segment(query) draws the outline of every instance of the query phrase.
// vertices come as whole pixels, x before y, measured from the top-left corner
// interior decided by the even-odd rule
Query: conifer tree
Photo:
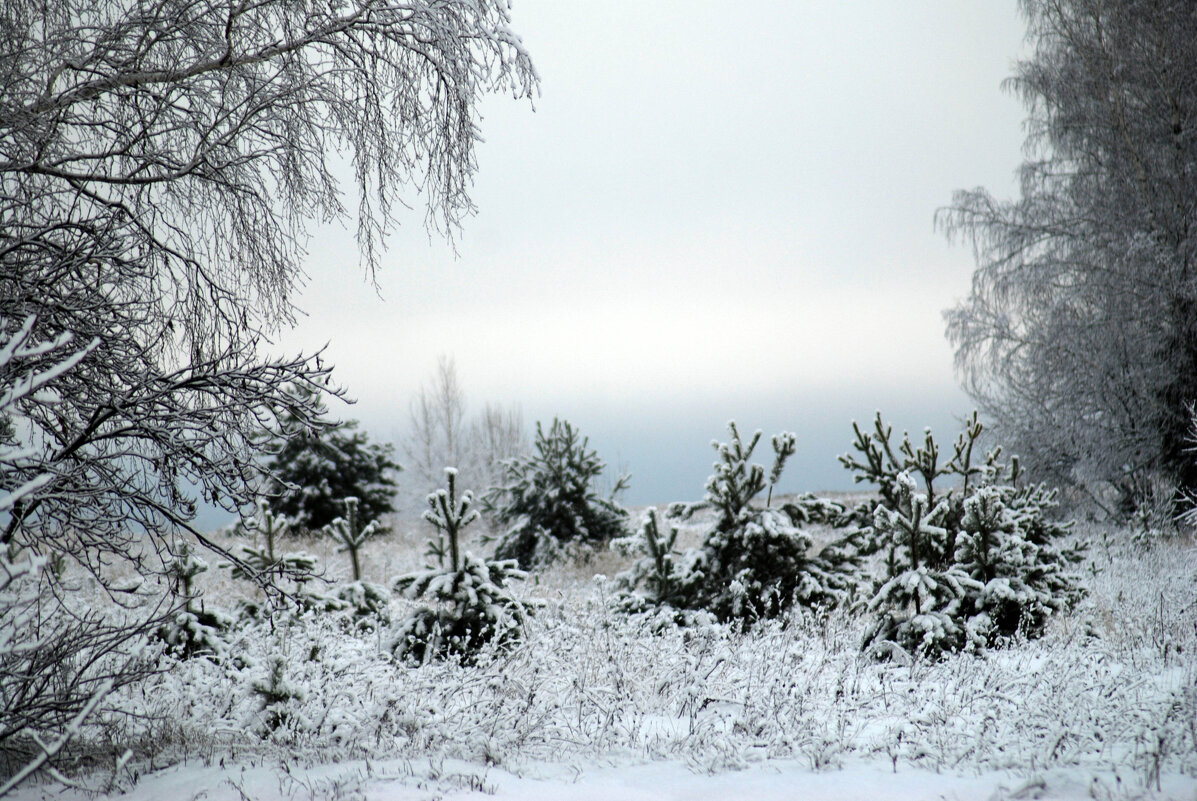
[[[905,471],[898,475],[895,487],[897,508],[877,505],[874,527],[880,537],[890,544],[887,556],[888,579],[879,587],[867,607],[877,618],[866,632],[863,645],[884,656],[894,644],[911,653],[934,655],[961,649],[966,643],[967,594],[980,591],[981,585],[944,557],[948,531],[939,525],[948,512],[948,501],[942,500],[932,508],[928,495],[917,492],[914,478]]]
[[[342,515],[344,499],[350,497],[358,498],[358,513],[364,526],[393,511],[398,472],[402,469],[394,460],[393,444],[372,442],[367,434],[359,430],[357,420],[330,421],[325,405],[314,398],[320,415],[320,424],[314,431],[291,425],[287,416],[281,421],[282,433],[267,445],[274,450],[265,464],[266,484],[264,492],[274,513],[287,515],[296,529],[318,532]],[[293,386],[289,392],[306,400],[314,395],[314,390]]]
[[[701,571],[689,563],[697,557],[698,552],[692,549],[683,554],[675,549],[678,532],[677,525],[670,525],[668,534],[662,535],[656,508],[650,508],[645,513],[636,534],[611,541],[611,547],[625,554],[638,557],[631,568],[615,576],[614,606],[620,611],[631,614],[646,612],[664,608],[678,610],[673,619],[677,622],[686,622],[690,617],[685,612],[699,592],[694,582],[701,577]]]
[[[377,519],[363,525],[360,512],[360,500],[354,496],[343,499],[345,517],[339,517],[326,526],[324,532],[339,543],[338,550],[349,553],[352,572],[352,581],[337,587],[335,597],[354,610],[356,616],[363,625],[370,625],[365,619],[373,616],[386,617],[389,596],[385,588],[362,579],[361,551],[367,542],[381,533],[382,526]]]
[[[773,438],[774,460],[770,473],[750,460],[762,434],[758,430],[746,443],[734,422],[730,422],[730,442],[712,442],[719,457],[707,482],[703,502],[671,508],[673,516],[687,518],[703,507],[714,509],[717,515],[700,548],[679,555],[672,552],[676,529],[666,538],[661,538],[654,513],[647,516],[638,536],[621,541],[621,546],[644,555],[630,570],[616,577],[616,605],[629,612],[664,605],[680,610],[705,610],[721,620],[754,620],[779,616],[795,604],[812,607],[836,605],[855,593],[859,572],[856,542],[858,530],[850,529],[815,556],[812,539],[787,509],[805,513],[806,505],[785,505],[780,509],[754,507],[751,501],[767,487],[775,485],[795,445],[793,434],[783,433]],[[677,616],[680,621],[700,618],[683,612]]]
[[[856,455],[841,456],[841,463],[857,472],[856,480],[877,484],[880,496],[872,506],[873,524],[867,533],[868,548],[884,555],[884,569],[868,607],[877,618],[867,631],[863,645],[882,657],[897,647],[926,656],[1007,643],[1016,636],[1035,637],[1042,633],[1050,614],[1073,605],[1083,594],[1077,577],[1068,569],[1083,559],[1086,543],[1063,541],[1071,525],[1051,520],[1059,493],[1042,485],[1020,485],[1021,467],[1018,457],[1001,464],[999,447],[982,454],[978,448],[983,428],[975,411],[954,443],[949,460],[940,462],[940,451],[929,429],[918,447],[905,434],[897,448],[891,444],[892,430],[878,413],[870,435],[854,423]],[[954,479],[947,488],[937,481]]]
[[[208,564],[197,556],[193,547],[183,542],[176,550],[176,555],[169,560],[166,566],[166,574],[172,582],[172,589],[178,597],[184,599],[184,607],[158,629],[158,637],[167,644],[170,651],[181,658],[191,658],[197,656],[207,656],[214,659],[221,659],[228,649],[224,636],[234,622],[225,614],[205,608],[195,585],[195,578],[208,570]]]
[[[289,680],[286,675],[286,661],[281,654],[272,654],[267,660],[265,677],[254,680],[251,684],[251,690],[259,698],[261,705],[261,723],[260,734],[264,739],[280,728],[306,729],[310,722],[294,709],[295,701],[303,701],[306,697],[306,692],[303,687]]]
[[[571,545],[590,546],[605,543],[625,533],[628,514],[613,500],[628,484],[629,476],[619,476],[609,497],[601,498],[595,485],[605,466],[588,442],[569,422],[555,419],[547,433],[538,422],[534,453],[506,461],[503,466],[504,484],[487,492],[482,505],[506,531],[498,538],[495,554],[497,559],[515,559],[523,569],[551,561],[563,548]]]
[[[427,555],[436,559],[437,565],[395,579],[394,590],[408,599],[426,602],[415,607],[399,625],[391,647],[397,657],[418,663],[440,658],[456,658],[468,663],[488,644],[508,645],[520,637],[529,609],[510,592],[509,582],[527,577],[514,560],[484,560],[462,551],[460,540],[462,531],[477,519],[472,492],[467,491],[457,498],[456,468],[445,468],[447,487],[428,495],[424,519],[434,527],[435,533]]]
[[[279,552],[278,547],[290,529],[290,520],[284,515],[275,513],[265,499],[259,499],[256,514],[252,517],[241,521],[240,526],[246,533],[263,536],[263,546],[253,545],[242,546],[238,555],[242,564],[231,564],[231,575],[235,578],[257,581],[275,581],[285,576],[293,578],[309,575],[316,569],[317,559],[304,552]]]
[[[381,527],[376,520],[364,525],[360,513],[360,500],[353,496],[342,499],[346,516],[336,518],[324,528],[324,532],[339,543],[338,551],[349,552],[351,563],[353,581],[361,581],[361,568],[360,551],[367,541],[380,533]]]

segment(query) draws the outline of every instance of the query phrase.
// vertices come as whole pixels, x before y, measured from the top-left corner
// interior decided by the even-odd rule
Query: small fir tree
[[[616,605],[629,611],[665,604],[681,610],[705,610],[721,620],[753,620],[779,616],[796,603],[808,607],[831,606],[853,596],[860,571],[854,542],[859,533],[853,528],[815,555],[811,535],[799,527],[785,505],[780,509],[753,507],[752,500],[767,487],[776,484],[795,445],[792,433],[773,437],[774,463],[767,480],[764,466],[750,462],[762,433],[758,431],[745,443],[734,422],[728,424],[732,439],[728,443],[712,442],[719,456],[701,503],[671,508],[674,517],[688,517],[700,508],[714,508],[717,517],[700,548],[678,555],[671,552],[676,530],[662,542],[654,514],[647,518],[638,537],[628,539],[626,544],[644,555],[631,570],[616,577]]]
[[[363,624],[368,625],[367,619],[373,617],[385,617],[390,595],[384,587],[362,579],[362,549],[368,541],[380,534],[382,527],[377,520],[363,524],[360,513],[360,500],[354,496],[343,499],[345,515],[334,520],[324,528],[324,533],[339,543],[338,550],[349,554],[352,572],[352,581],[338,586],[335,592],[335,597],[352,609]]]
[[[424,518],[434,527],[435,535],[430,544],[428,555],[436,559],[437,565],[395,579],[395,591],[412,600],[424,600],[398,626],[392,645],[393,651],[399,658],[418,663],[440,658],[455,658],[471,663],[483,647],[491,643],[506,646],[519,638],[529,609],[511,594],[509,582],[526,578],[514,560],[484,560],[462,551],[460,542],[461,532],[478,518],[471,492],[467,491],[458,499],[456,487],[457,470],[446,467],[447,487],[429,495]]]
[[[286,661],[281,654],[272,654],[267,660],[265,676],[254,680],[251,684],[251,690],[259,699],[261,704],[259,733],[264,739],[280,729],[301,730],[310,728],[310,723],[303,714],[296,709],[296,702],[301,702],[306,699],[306,690],[288,679],[286,675]]]
[[[809,533],[799,527],[784,507],[779,510],[754,508],[750,501],[766,487],[764,466],[749,462],[762,433],[757,431],[746,446],[734,422],[729,424],[730,443],[712,442],[719,456],[706,486],[705,502],[718,511],[714,527],[707,533],[702,546],[703,558],[692,563],[703,570],[706,586],[702,605],[722,620],[770,618],[784,613],[795,603],[809,607],[835,605],[853,595],[859,569],[854,549],[855,529],[840,537],[828,553],[834,562],[812,554],[813,542]],[[770,487],[779,479],[785,462],[794,451],[794,436],[783,434],[773,438],[774,456]]]
[[[279,552],[278,547],[290,529],[290,522],[285,515],[275,513],[265,499],[259,499],[255,515],[240,522],[239,529],[256,537],[260,534],[263,540],[262,546],[255,544],[242,546],[238,555],[242,564],[231,564],[231,575],[235,578],[273,584],[284,577],[294,579],[310,576],[315,570],[319,560],[304,552]]]
[[[324,533],[339,542],[338,551],[347,552],[350,557],[353,581],[360,581],[362,572],[360,553],[365,544],[381,532],[381,525],[375,520],[364,524],[360,512],[360,499],[351,496],[343,500],[345,516],[336,518],[324,527]]]
[[[197,576],[208,570],[208,564],[197,556],[190,545],[183,543],[177,548],[178,552],[166,563],[166,574],[171,582],[173,592],[184,601],[184,606],[158,629],[157,635],[166,645],[169,652],[182,659],[202,656],[218,661],[224,657],[228,647],[224,636],[233,625],[233,619],[218,611],[206,609],[194,582]]]
[[[939,524],[948,512],[948,502],[942,501],[931,508],[928,495],[917,492],[914,478],[908,473],[900,473],[895,484],[897,509],[878,504],[875,510],[874,529],[889,545],[887,556],[888,579],[882,583],[868,604],[868,610],[877,617],[864,635],[864,646],[881,655],[890,655],[895,644],[909,653],[934,656],[959,649],[967,643],[966,611],[969,591],[974,593],[982,587],[954,564],[945,565],[943,555],[948,532]]]
[[[701,570],[688,563],[699,554],[694,548],[683,554],[675,549],[678,530],[677,525],[671,525],[666,536],[661,533],[656,508],[650,508],[645,513],[636,534],[613,540],[610,546],[624,554],[638,557],[631,568],[615,577],[614,607],[630,615],[662,609],[676,610],[672,620],[681,623],[689,621],[687,608],[699,592],[694,583],[701,575]],[[686,583],[683,578],[689,578],[692,582]]]
[[[261,536],[264,544],[243,545],[239,550],[238,561],[221,565],[230,568],[232,577],[253,582],[258,589],[268,595],[289,599],[299,612],[334,612],[346,609],[348,604],[336,596],[323,593],[314,587],[320,579],[321,568],[318,557],[304,552],[283,552],[279,550],[280,542],[290,529],[290,522],[285,515],[277,514],[271,509],[267,500],[260,498],[255,516],[237,522],[234,534]],[[263,608],[257,600],[243,600],[238,603],[239,615],[256,620],[263,612]]]
[[[289,516],[295,528],[317,533],[341,515],[343,499],[349,497],[359,498],[361,525],[366,525],[393,511],[399,466],[393,459],[393,444],[371,442],[368,436],[358,429],[357,421],[332,422],[327,420],[327,408],[319,406],[325,424],[314,432],[290,423],[286,418],[282,422],[282,436],[272,443],[273,453],[264,466],[267,477],[265,492],[275,513]],[[314,390],[295,387],[292,391],[307,398]]]
[[[871,508],[873,522],[867,539],[869,549],[884,554],[884,570],[868,608],[879,617],[865,634],[864,646],[882,655],[896,646],[933,657],[954,651],[1004,644],[1016,636],[1035,637],[1041,634],[1051,613],[1073,606],[1083,593],[1077,577],[1069,570],[1084,558],[1086,543],[1062,541],[1072,524],[1053,521],[1058,493],[1043,486],[1020,486],[1021,468],[1017,456],[1003,465],[998,447],[981,455],[978,447],[983,428],[975,411],[953,445],[951,457],[941,464],[939,450],[929,429],[917,448],[905,434],[896,449],[891,443],[892,429],[877,415],[872,433],[867,435],[854,423],[856,455],[843,455],[840,462],[857,473],[856,480],[877,484],[880,495]],[[945,478],[957,482],[946,488],[937,483]]]
[[[497,559],[515,559],[523,570],[551,561],[564,547],[572,545],[591,546],[607,542],[626,533],[628,513],[613,500],[627,486],[628,476],[620,476],[608,498],[600,497],[595,485],[605,466],[595,451],[588,450],[588,439],[581,436],[568,422],[555,419],[547,432],[537,423],[535,451],[532,455],[508,460],[503,465],[504,485],[490,489],[482,505],[506,531],[498,538],[495,554]]]

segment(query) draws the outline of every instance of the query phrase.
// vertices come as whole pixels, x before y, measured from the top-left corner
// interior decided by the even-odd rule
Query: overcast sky
[[[309,284],[298,304],[309,316],[283,340],[287,349],[327,345],[337,378],[359,402],[333,411],[359,419],[379,438],[399,440],[413,392],[430,378],[440,354],[452,355],[473,408],[487,401],[521,404],[528,422],[562,416],[577,424],[606,459],[633,472],[631,504],[697,499],[714,456],[709,444],[733,417],[744,429],[795,430],[799,448],[783,486],[789,489],[842,489],[852,484],[834,457],[848,449],[853,418],[866,422],[880,408],[901,429],[931,426],[948,438],[971,406],[957,385],[941,312],[967,293],[973,263],[968,247],[951,246],[933,227],[933,214],[958,189],[979,186],[1010,197],[1021,155],[1023,109],[999,88],[1024,44],[1015,0],[710,2],[513,0],[513,22],[532,54],[543,83],[535,107],[503,96],[485,102],[475,201],[479,209],[459,237],[456,250],[423,230],[421,209],[404,216],[374,290],[363,280],[351,234],[337,227],[318,230],[309,247]]]

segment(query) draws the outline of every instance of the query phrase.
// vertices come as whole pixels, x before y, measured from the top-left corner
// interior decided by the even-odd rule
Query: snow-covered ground
[[[87,787],[133,799],[404,799],[457,798],[562,799],[891,799],[1140,798],[1197,799],[1197,550],[1187,540],[1137,548],[1124,533],[1089,528],[1092,560],[1084,575],[1089,594],[1076,611],[1053,622],[1045,638],[981,656],[956,656],[940,663],[881,664],[859,653],[863,617],[840,613],[818,618],[800,613],[744,631],[724,626],[682,629],[624,616],[609,608],[607,576],[622,567],[615,555],[549,569],[522,590],[549,603],[530,623],[523,643],[511,652],[487,654],[474,666],[437,663],[412,668],[391,659],[383,630],[360,632],[329,615],[242,628],[224,665],[193,659],[115,697],[115,706],[143,715],[131,725],[110,714],[91,730],[95,769],[78,777]],[[394,535],[371,550],[375,579],[419,561],[419,537]],[[283,723],[273,728],[265,721],[261,688],[273,656],[282,656],[291,697],[281,705]],[[18,799],[91,797],[85,790],[48,785],[20,788]],[[218,606],[229,580],[217,576],[205,599]],[[110,767],[128,748],[134,756],[115,771]]]
[[[390,761],[283,770],[275,767],[176,765],[143,778],[130,792],[118,796],[125,801],[243,801],[354,800],[363,801],[563,801],[793,801],[860,801],[867,798],[893,801],[1016,800],[1128,799],[1142,797],[1190,800],[1197,797],[1197,782],[1190,776],[1164,775],[1160,792],[1147,792],[1110,771],[1096,773],[1063,769],[1050,770],[1027,778],[1010,773],[961,774],[906,767],[895,771],[876,764],[860,763],[818,773],[796,761],[776,760],[732,772],[700,773],[677,761],[615,766],[606,765],[576,766],[538,765],[521,774],[458,762],[433,764]],[[17,795],[22,799],[64,799],[73,795],[58,788],[33,788]]]

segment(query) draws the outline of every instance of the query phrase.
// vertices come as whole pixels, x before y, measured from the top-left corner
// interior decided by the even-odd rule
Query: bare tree
[[[76,364],[55,379],[53,391],[20,395],[5,413],[38,458],[3,465],[0,491],[16,498],[0,524],[0,542],[10,551],[64,560],[88,570],[115,603],[124,596],[112,580],[122,562],[144,577],[157,574],[179,528],[221,551],[192,527],[197,494],[230,510],[251,507],[264,432],[277,431],[283,418],[299,428],[317,428],[317,409],[288,386],[326,387],[329,369],[316,357],[262,359],[258,348],[292,319],[308,221],[349,218],[329,159],[335,149],[353,163],[358,241],[366,270],[373,271],[398,204],[426,203],[426,225],[449,235],[472,209],[468,191],[476,165],[477,102],[484,93],[503,89],[524,97],[535,92],[536,73],[510,23],[508,4],[491,0],[255,0],[60,0],[8,0],[0,6],[0,340],[89,342]],[[150,607],[126,628],[132,637],[170,610],[164,602]],[[69,590],[52,571],[41,574],[62,594]],[[17,379],[0,368],[0,393]],[[39,481],[36,494],[21,489]]]
[[[480,473],[477,484],[479,488],[495,486],[502,477],[501,463],[526,453],[528,449],[528,438],[525,428],[522,412],[518,406],[506,407],[488,401],[470,426],[471,441],[475,444]]]
[[[46,572],[53,569],[53,555],[11,545],[0,549],[0,773],[9,777],[0,783],[0,797],[36,771],[50,766],[117,685],[136,680],[154,668],[142,654],[129,647],[131,638],[162,613],[162,600],[138,591],[137,585],[122,588],[120,603],[112,611],[91,609],[85,600],[77,599],[67,583],[46,580]],[[34,337],[35,318],[29,316],[12,335],[0,339],[0,417],[7,425],[0,451],[0,471],[5,477],[22,476],[20,483],[8,481],[0,491],[0,515],[8,515],[54,491],[55,473],[42,451],[29,441],[31,431],[12,415],[22,401],[40,393],[51,403],[61,380],[100,344],[94,340],[79,347],[68,333],[40,343]]]
[[[460,468],[465,460],[466,433],[464,427],[466,400],[457,375],[455,361],[451,356],[441,355],[432,381],[420,389],[411,402],[409,413],[410,430],[403,444],[409,463],[409,474],[421,485],[415,489],[421,499],[436,487],[444,467]]]
[[[981,189],[960,193],[938,219],[949,233],[972,241],[978,264],[969,299],[948,313],[948,332],[967,385],[1002,435],[1041,473],[1058,480],[1117,487],[1127,502],[1146,501],[1161,479],[1190,492],[1197,486],[1197,466],[1184,454],[1187,407],[1197,396],[1197,19],[1190,2],[1175,0],[1022,0],[1035,52],[1008,82],[1029,107],[1027,158],[1021,172],[1021,198],[1003,203]]]
[[[467,419],[467,399],[458,376],[455,361],[451,356],[441,355],[433,379],[419,390],[411,402],[408,432],[402,443],[407,460],[408,492],[413,508],[430,493],[436,490],[446,467],[456,468],[462,486],[482,491],[499,482],[502,461],[526,452],[527,444],[522,415],[518,408],[507,408],[489,401],[473,419]]]

